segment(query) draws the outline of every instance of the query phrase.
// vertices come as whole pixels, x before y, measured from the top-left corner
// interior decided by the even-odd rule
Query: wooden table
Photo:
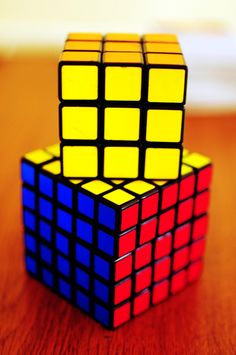
[[[114,332],[105,330],[91,319],[72,307],[26,275],[24,270],[20,194],[19,159],[25,152],[57,142],[57,107],[56,56],[36,55],[32,56],[17,56],[11,59],[0,61],[0,76],[1,164],[0,185],[1,189],[0,230],[0,354],[101,354],[149,354],[233,354],[236,348],[236,194],[236,113],[196,113],[189,111],[186,118],[185,141],[187,147],[211,156],[214,162],[214,178],[212,188],[211,219],[204,274],[201,280],[165,303],[152,309]]]

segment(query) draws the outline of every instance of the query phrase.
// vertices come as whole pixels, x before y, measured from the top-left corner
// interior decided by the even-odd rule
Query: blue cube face
[[[39,199],[39,212],[41,216],[51,221],[52,221],[53,217],[53,206],[51,202],[41,197]]]
[[[78,238],[83,240],[90,244],[92,243],[93,235],[93,229],[91,224],[78,218],[76,222],[76,233]]]
[[[32,186],[36,185],[35,184],[35,169],[34,167],[30,165],[25,162],[22,162],[21,167],[21,177],[23,181],[24,182]]]
[[[106,309],[102,306],[98,304],[95,304],[95,319],[102,323],[104,326],[108,326],[109,324],[109,313],[107,309]]]
[[[23,214],[24,224],[26,227],[33,231],[37,230],[36,229],[36,218],[34,214],[26,210],[24,210]]]
[[[50,225],[46,222],[42,220],[40,220],[39,223],[39,230],[40,236],[49,242],[51,242],[52,238],[52,230],[51,225]]]
[[[58,183],[57,188],[57,198],[58,202],[68,207],[68,208],[72,208],[73,206],[73,193],[71,188],[61,183]]]
[[[72,215],[69,213],[59,208],[58,207],[57,214],[57,223],[58,227],[59,227],[64,230],[70,233],[72,232]]]
[[[76,294],[76,302],[77,306],[78,306],[86,312],[90,312],[90,300],[88,296],[81,291],[79,289]]]
[[[99,205],[98,219],[99,223],[113,230],[115,230],[116,226],[116,211],[113,209],[101,203]]]
[[[56,245],[56,249],[65,255],[68,255],[69,253],[69,242],[68,238],[62,235],[61,233],[57,232],[56,233],[56,239],[55,241]]]
[[[94,290],[96,297],[97,297],[102,300],[106,303],[108,303],[109,299],[109,291],[108,286],[104,285],[103,283],[98,280],[95,279],[94,282]]]
[[[53,198],[53,180],[49,177],[41,173],[39,175],[39,189],[40,193],[41,193],[51,198]]]
[[[69,283],[64,280],[60,278],[59,277],[58,285],[59,289],[59,293],[63,296],[68,299],[71,299],[71,287]]]
[[[27,255],[25,258],[25,260],[26,270],[31,273],[35,275],[37,274],[37,264],[35,259],[30,256]]]
[[[51,265],[52,263],[52,250],[46,246],[42,244],[40,246],[40,256],[43,261]]]
[[[84,289],[89,290],[90,288],[90,275],[83,270],[78,267],[76,269],[76,280],[77,284],[84,288]]]
[[[87,217],[94,218],[94,200],[89,196],[83,193],[79,192],[78,195],[78,211],[82,214],[86,215]]]
[[[101,230],[99,230],[98,233],[98,248],[104,252],[112,256],[114,255],[114,237],[105,232]]]
[[[99,275],[105,279],[108,280],[110,276],[110,266],[109,262],[108,262],[99,256],[95,255],[94,260],[94,272],[98,275]]]
[[[25,232],[24,236],[25,246],[26,250],[28,250],[34,253],[36,252],[37,244],[36,245],[36,240],[33,236],[26,232]]]
[[[68,260],[63,257],[59,255],[57,257],[57,267],[59,272],[68,277],[70,276],[70,264]]]
[[[43,283],[50,287],[53,287],[53,276],[52,272],[51,272],[47,269],[46,268],[42,268],[42,279]]]
[[[36,204],[36,202],[35,193],[31,190],[26,187],[23,187],[22,191],[22,195],[23,205],[24,207],[28,207],[30,209],[35,210]]]
[[[76,260],[83,265],[87,267],[90,267],[91,261],[91,254],[90,250],[89,250],[83,246],[77,243],[76,246]]]

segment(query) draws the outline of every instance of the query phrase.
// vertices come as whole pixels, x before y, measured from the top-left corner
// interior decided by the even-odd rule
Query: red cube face
[[[118,250],[119,257],[120,257],[134,250],[136,245],[136,229],[134,229],[122,235],[119,239],[119,252]]]
[[[209,188],[211,182],[212,174],[212,166],[209,166],[199,171],[198,175],[197,184],[197,191],[199,192],[204,190],[205,189]]]
[[[174,294],[175,294],[179,292],[185,288],[187,283],[187,274],[186,270],[182,270],[172,276],[171,281],[171,293]]]
[[[197,195],[195,199],[194,214],[196,216],[198,216],[207,212],[209,205],[209,191],[207,190]]]
[[[186,177],[182,179],[180,183],[179,194],[179,199],[182,200],[183,200],[189,197],[193,196],[195,188],[195,175],[193,174],[191,175]]]
[[[139,292],[148,287],[151,285],[152,272],[152,268],[151,266],[149,267],[145,267],[147,268],[143,269],[136,273],[135,278],[135,292]]]
[[[155,193],[151,195],[147,197],[146,197],[142,200],[142,204],[141,219],[143,220],[154,215],[158,213],[158,209],[159,193]]]
[[[173,183],[169,186],[164,188],[162,194],[162,203],[161,207],[162,209],[166,209],[176,204],[178,197],[178,185],[177,183]]]
[[[166,211],[161,214],[159,218],[158,234],[161,235],[166,233],[172,229],[173,229],[175,220],[175,208],[173,208],[171,209]]]
[[[172,235],[170,232],[158,238],[157,239],[155,243],[155,251],[154,256],[155,260],[159,259],[170,254],[172,246]]]
[[[193,198],[190,198],[182,202],[180,202],[178,206],[177,221],[178,224],[181,224],[187,221],[192,217],[193,213]]]
[[[139,314],[143,312],[147,309],[149,308],[150,302],[150,292],[149,290],[145,290],[144,292],[134,298],[133,314],[134,316]]]
[[[151,261],[152,248],[152,244],[150,243],[148,243],[136,249],[135,254],[135,268],[136,270],[141,268],[146,265],[148,265]]]
[[[171,260],[170,257],[166,257],[162,259],[156,262],[155,261],[154,268],[154,282],[157,282],[162,280],[166,278],[170,275],[171,264]]]
[[[205,236],[207,232],[208,224],[208,217],[209,216],[205,215],[197,219],[193,222],[193,226],[192,239],[195,240],[196,240]]]
[[[177,271],[183,268],[188,264],[189,260],[189,247],[185,247],[175,252],[173,258],[173,271]]]
[[[132,271],[132,255],[130,254],[118,260],[115,264],[115,280],[116,282],[130,275]]]
[[[200,258],[204,255],[205,250],[206,240],[205,238],[202,238],[193,243],[190,248],[190,260],[193,261],[194,261]]]
[[[188,244],[190,240],[191,232],[191,224],[189,223],[187,223],[177,228],[176,229],[174,235],[174,249],[178,249]]]
[[[128,302],[122,305],[123,306],[118,307],[114,310],[114,314],[113,327],[115,328],[124,323],[128,321],[131,317],[131,304],[132,303]]]
[[[115,286],[114,291],[114,304],[116,305],[120,303],[129,298],[130,298],[131,294],[131,287],[132,285],[131,278],[130,278],[121,282]]]
[[[187,272],[187,276],[188,282],[192,282],[197,281],[200,277],[202,273],[203,267],[203,261],[201,260],[198,261],[193,263],[189,265]]]
[[[123,231],[137,225],[138,221],[138,215],[139,205],[137,204],[135,204],[123,210],[121,214],[121,231]]]
[[[163,301],[168,298],[169,294],[169,280],[165,280],[163,281],[158,283],[154,285],[153,290],[152,298],[152,302],[154,305],[159,303]]]
[[[140,240],[139,242],[141,245],[155,238],[157,233],[157,219],[156,217],[141,224],[140,235]]]

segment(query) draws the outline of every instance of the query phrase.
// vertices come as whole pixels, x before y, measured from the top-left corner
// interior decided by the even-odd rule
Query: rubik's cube
[[[203,257],[205,247],[208,217],[209,189],[212,169],[210,159],[197,153],[184,152],[181,174],[178,180],[168,181],[73,179],[65,178],[61,172],[59,145],[55,145],[44,150],[40,149],[27,154],[21,161],[25,255],[26,268],[31,275],[61,296],[90,315],[107,328],[115,328],[185,288],[190,283],[198,279],[202,271]]]
[[[81,178],[160,179],[178,179],[180,172],[182,153],[182,144],[184,120],[184,106],[186,98],[187,68],[179,43],[175,35],[155,34],[147,34],[142,37],[135,34],[108,34],[104,37],[100,34],[86,34],[72,33],[68,37],[59,62],[58,73],[59,80],[60,120],[60,127],[62,174],[69,178]]]

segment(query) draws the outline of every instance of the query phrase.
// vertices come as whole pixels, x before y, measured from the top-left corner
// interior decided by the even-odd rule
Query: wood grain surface
[[[20,195],[19,160],[25,152],[54,143],[58,140],[57,95],[57,57],[43,55],[25,56],[18,55],[8,60],[0,60],[0,115],[1,129],[0,150],[1,154],[0,195],[0,354],[125,354],[156,354],[235,354],[236,346],[236,177],[236,113],[226,113],[214,112],[208,113],[187,111],[185,129],[185,144],[189,149],[198,151],[211,156],[214,162],[214,176],[212,188],[210,223],[204,273],[200,281],[161,305],[154,308],[115,331],[105,330],[90,318],[74,308],[26,275],[24,271]]]

